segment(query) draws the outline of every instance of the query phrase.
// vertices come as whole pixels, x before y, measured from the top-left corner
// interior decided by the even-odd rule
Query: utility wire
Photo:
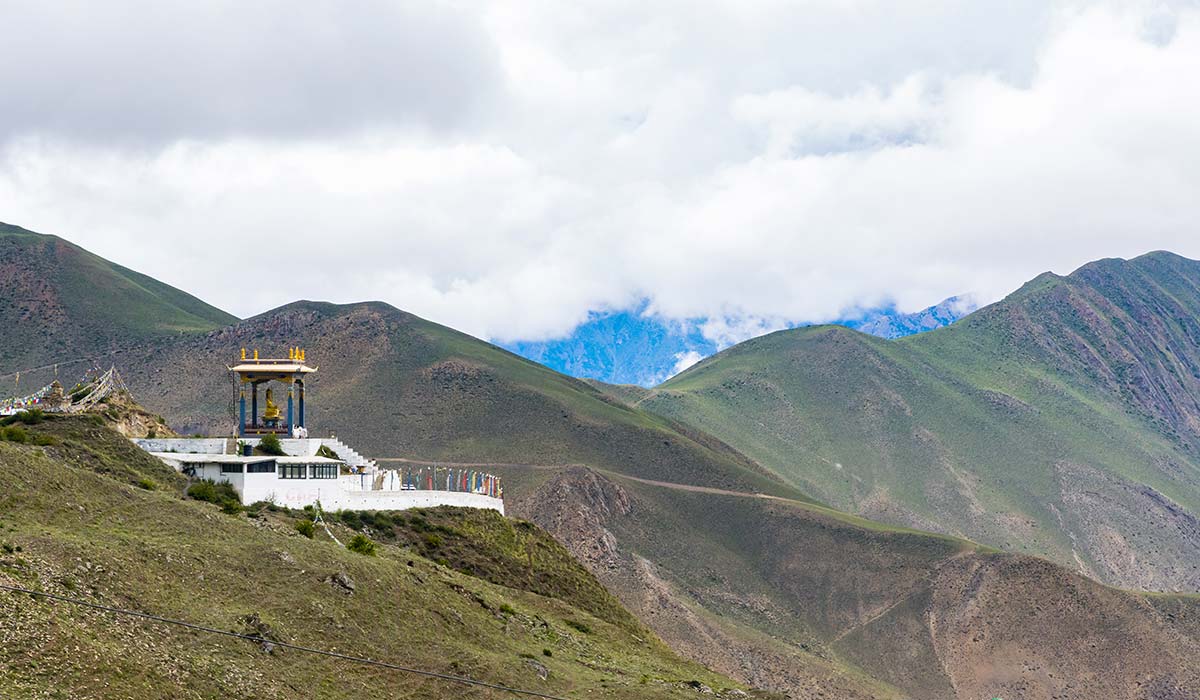
[[[549,700],[568,700],[567,698],[480,681],[464,677],[423,670],[360,657],[272,640],[256,635],[248,635],[214,628],[137,611],[122,609],[58,595],[19,587],[0,584],[0,589],[59,601],[112,613],[142,618],[157,622],[179,626],[198,631],[241,639],[258,643],[266,643],[283,648],[325,656],[399,671],[457,683],[481,687]]]

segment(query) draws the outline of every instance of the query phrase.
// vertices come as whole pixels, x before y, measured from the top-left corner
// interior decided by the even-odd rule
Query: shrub
[[[186,493],[191,498],[216,504],[220,506],[225,513],[236,514],[243,510],[238,493],[229,482],[215,483],[209,480],[203,480],[190,485]]]
[[[156,482],[148,478],[144,477],[137,481],[136,485],[140,488],[147,490],[155,490],[157,486]]]
[[[305,519],[302,519],[295,522],[295,528],[300,534],[309,539],[314,539],[315,529],[313,521]]]
[[[358,513],[358,512],[351,510],[339,511],[337,516],[340,521],[348,527],[356,530],[361,529],[363,525]]]
[[[258,449],[265,454],[277,456],[283,456],[285,453],[278,437],[273,434],[266,434],[261,439],[258,445]]]
[[[422,540],[428,548],[433,549],[440,547],[443,542],[441,536],[434,533],[426,533],[422,535]]]
[[[0,430],[0,438],[9,442],[22,443],[28,442],[28,435],[22,427],[17,425],[11,425]]]
[[[154,426],[147,429],[146,439],[155,439],[157,436],[157,432]]]
[[[34,408],[21,411],[0,420],[0,425],[7,426],[18,422],[27,425],[35,425],[41,423],[45,418],[44,412],[40,409]]]
[[[504,614],[511,615],[515,615],[516,613],[515,609],[511,605],[507,603],[502,603],[499,607],[499,611]]]
[[[551,657],[554,655],[553,654],[552,650],[548,648],[544,648],[542,653],[546,657]]]
[[[316,456],[339,460],[341,459],[336,452],[327,446],[323,444],[317,449]]]
[[[42,433],[33,433],[30,438],[31,443],[38,446],[51,446],[59,444],[60,441],[55,436]]]
[[[591,629],[587,624],[573,619],[565,619],[564,622],[567,626],[575,630],[584,634],[591,634]]]
[[[377,544],[362,534],[356,534],[350,541],[347,546],[350,551],[369,556],[375,556],[377,551]]]

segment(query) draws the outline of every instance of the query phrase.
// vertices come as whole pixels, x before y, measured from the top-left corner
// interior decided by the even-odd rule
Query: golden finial
[[[300,358],[301,362],[305,362],[306,360],[306,350],[301,348],[300,353]]]
[[[246,348],[242,347],[244,348],[241,348],[241,360],[245,362],[247,355]]]
[[[256,362],[259,358],[259,352],[257,348],[256,347],[253,351],[253,358]]]

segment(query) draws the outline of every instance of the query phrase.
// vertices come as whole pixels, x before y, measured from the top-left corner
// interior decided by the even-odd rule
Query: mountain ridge
[[[79,355],[103,355],[153,339],[165,339],[177,334],[202,333],[233,322],[236,318],[176,288],[106,260],[59,237],[0,223],[0,297],[9,301],[0,308],[0,342],[7,350],[0,359],[0,372],[21,370],[44,364],[73,360]],[[71,348],[71,357],[65,356],[60,348]]]
[[[707,318],[669,319],[649,313],[650,302],[644,301],[630,310],[589,313],[587,320],[575,328],[568,337],[543,341],[516,341],[499,343],[502,347],[568,375],[613,384],[630,384],[648,388],[661,383],[697,360],[710,356],[723,349],[725,342],[710,336]],[[972,311],[976,306],[969,297],[955,296],[917,312],[903,313],[890,305],[858,311],[832,323],[858,329],[878,337],[897,338],[926,331],[952,323]],[[787,327],[803,327],[806,323],[787,323]]]
[[[1008,549],[1024,547],[1112,583],[1138,588],[1198,590],[1200,579],[1191,561],[1200,553],[1195,518],[1198,511],[1200,408],[1194,397],[1200,389],[1200,263],[1166,252],[1120,261],[1096,261],[1067,276],[1041,274],[1001,301],[983,308],[952,326],[885,344],[850,330],[829,327],[779,332],[725,351],[670,380],[636,404],[709,431],[821,501],[878,519],[961,536]],[[1104,484],[1095,495],[1078,487],[1082,480]]]

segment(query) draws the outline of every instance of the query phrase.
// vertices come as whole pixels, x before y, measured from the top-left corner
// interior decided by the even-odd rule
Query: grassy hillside
[[[313,540],[296,533],[294,515],[263,509],[231,516],[212,504],[183,498],[181,478],[110,430],[84,417],[27,425],[27,433],[53,445],[0,444],[0,582],[320,648],[571,697],[660,698],[698,696],[693,682],[724,692],[736,688],[732,682],[677,657],[634,619],[554,541],[532,526],[491,515],[445,509],[388,516],[373,516],[370,530],[381,542],[377,557],[348,552],[319,533]],[[6,592],[0,593],[0,696],[30,698],[280,698],[411,698],[512,697],[497,691],[474,689],[284,649],[268,652],[252,642],[212,636]],[[405,547],[410,538],[438,533],[445,539],[429,552],[430,537]],[[339,524],[342,539],[351,533]]]
[[[208,331],[232,322],[237,319],[171,286],[109,262],[58,237],[31,232],[19,227],[0,223],[0,316],[0,343],[6,350],[0,358],[0,372],[10,372],[83,356],[96,356],[145,341]]]
[[[1129,261],[1100,261],[1065,277],[1044,274],[1003,301],[979,311],[951,327],[896,341],[884,341],[841,328],[819,327],[781,332],[743,343],[670,380],[636,405],[689,423],[716,435],[801,489],[834,506],[878,519],[958,535],[1010,550],[1044,555],[1113,584],[1155,590],[1200,590],[1200,461],[1200,263],[1160,252]]]
[[[1134,593],[1106,587],[1041,559],[999,552],[970,542],[872,523],[805,502],[655,485],[593,470],[562,470],[531,489],[516,488],[509,508],[546,526],[596,572],[600,579],[673,646],[723,672],[803,698],[877,698],[970,699],[1000,697],[1030,700],[1105,698],[1188,698],[1200,696],[1200,677],[1193,659],[1200,650],[1200,597]]]
[[[334,432],[371,457],[554,465],[586,464],[642,476],[723,487],[765,491],[798,497],[797,493],[736,452],[712,438],[609,397],[584,382],[560,374],[474,338],[377,302],[343,306],[299,301],[203,337],[126,354],[120,368],[137,398],[183,432],[232,434],[234,423],[233,388],[225,366],[245,347],[282,356],[290,346],[305,346],[309,362],[319,367],[308,388],[308,422],[314,436]]]

